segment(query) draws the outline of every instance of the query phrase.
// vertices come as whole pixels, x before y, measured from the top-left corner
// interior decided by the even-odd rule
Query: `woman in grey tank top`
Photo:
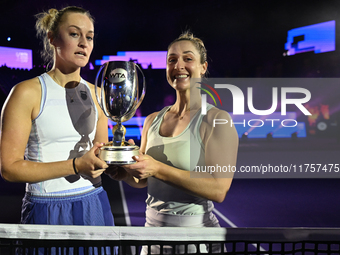
[[[186,32],[172,42],[168,48],[166,73],[168,83],[176,90],[176,100],[174,104],[150,115],[146,118],[143,129],[141,145],[142,154],[135,158],[137,163],[123,167],[125,170],[109,173],[113,179],[118,177],[134,187],[143,187],[148,186],[148,194],[145,226],[152,227],[172,226],[203,227],[219,227],[218,221],[212,212],[213,202],[223,202],[232,182],[233,172],[218,171],[212,172],[206,171],[207,167],[212,166],[228,167],[232,169],[236,164],[238,145],[238,136],[234,126],[224,125],[213,126],[214,119],[223,119],[231,121],[228,113],[210,105],[206,105],[206,115],[202,114],[201,106],[202,102],[199,82],[207,71],[207,58],[205,46],[201,40],[193,36],[190,32]],[[158,253],[158,246],[153,246],[152,253]],[[177,246],[176,253],[181,251],[181,247]],[[196,247],[191,247],[191,251],[195,252]],[[215,252],[220,249],[216,246]]]

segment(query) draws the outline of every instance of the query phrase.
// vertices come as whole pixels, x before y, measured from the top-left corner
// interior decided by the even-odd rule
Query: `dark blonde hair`
[[[46,12],[43,12],[36,15],[37,20],[35,25],[37,32],[37,36],[42,39],[44,48],[41,52],[41,56],[46,63],[50,63],[53,62],[54,56],[54,47],[49,43],[48,33],[51,32],[54,37],[58,36],[60,24],[62,23],[64,14],[69,13],[79,13],[87,15],[90,20],[94,23],[94,19],[88,11],[80,7],[72,6],[68,6],[58,11],[57,9],[50,9]]]
[[[200,55],[200,63],[203,64],[206,62],[207,62],[207,51],[204,44],[202,40],[194,36],[192,32],[188,31],[187,31],[183,33],[176,39],[169,44],[168,49],[169,50],[172,45],[177,42],[186,40],[192,42],[195,47],[198,51]]]

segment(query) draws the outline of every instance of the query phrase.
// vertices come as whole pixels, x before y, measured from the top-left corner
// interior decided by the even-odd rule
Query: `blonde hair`
[[[169,50],[172,45],[177,42],[185,40],[192,42],[195,47],[198,51],[200,55],[200,63],[203,64],[206,62],[207,62],[207,51],[204,44],[202,40],[194,36],[192,32],[188,31],[185,31],[176,39],[169,44],[168,49]]]
[[[48,33],[51,32],[54,37],[58,36],[60,24],[62,23],[64,14],[69,13],[79,13],[87,15],[94,24],[94,19],[88,11],[80,7],[72,6],[68,6],[58,11],[57,9],[50,9],[46,12],[43,12],[36,15],[35,16],[37,19],[35,27],[36,27],[37,33],[38,38],[41,38],[43,42],[43,50],[41,51],[41,55],[44,61],[47,63],[53,62],[54,56],[54,47],[49,43]]]

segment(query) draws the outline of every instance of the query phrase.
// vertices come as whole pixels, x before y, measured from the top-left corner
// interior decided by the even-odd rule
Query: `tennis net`
[[[156,254],[212,254],[216,252],[220,254],[292,254],[296,255],[305,254],[340,254],[340,228],[200,228],[164,227],[160,228],[152,227],[109,227],[87,226],[62,226],[40,225],[0,224],[0,255],[33,254],[132,254],[139,254],[143,248],[146,253],[157,252]]]

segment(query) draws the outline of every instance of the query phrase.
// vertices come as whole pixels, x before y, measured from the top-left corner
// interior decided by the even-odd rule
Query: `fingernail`
[[[139,156],[135,156],[136,159],[139,159]]]

